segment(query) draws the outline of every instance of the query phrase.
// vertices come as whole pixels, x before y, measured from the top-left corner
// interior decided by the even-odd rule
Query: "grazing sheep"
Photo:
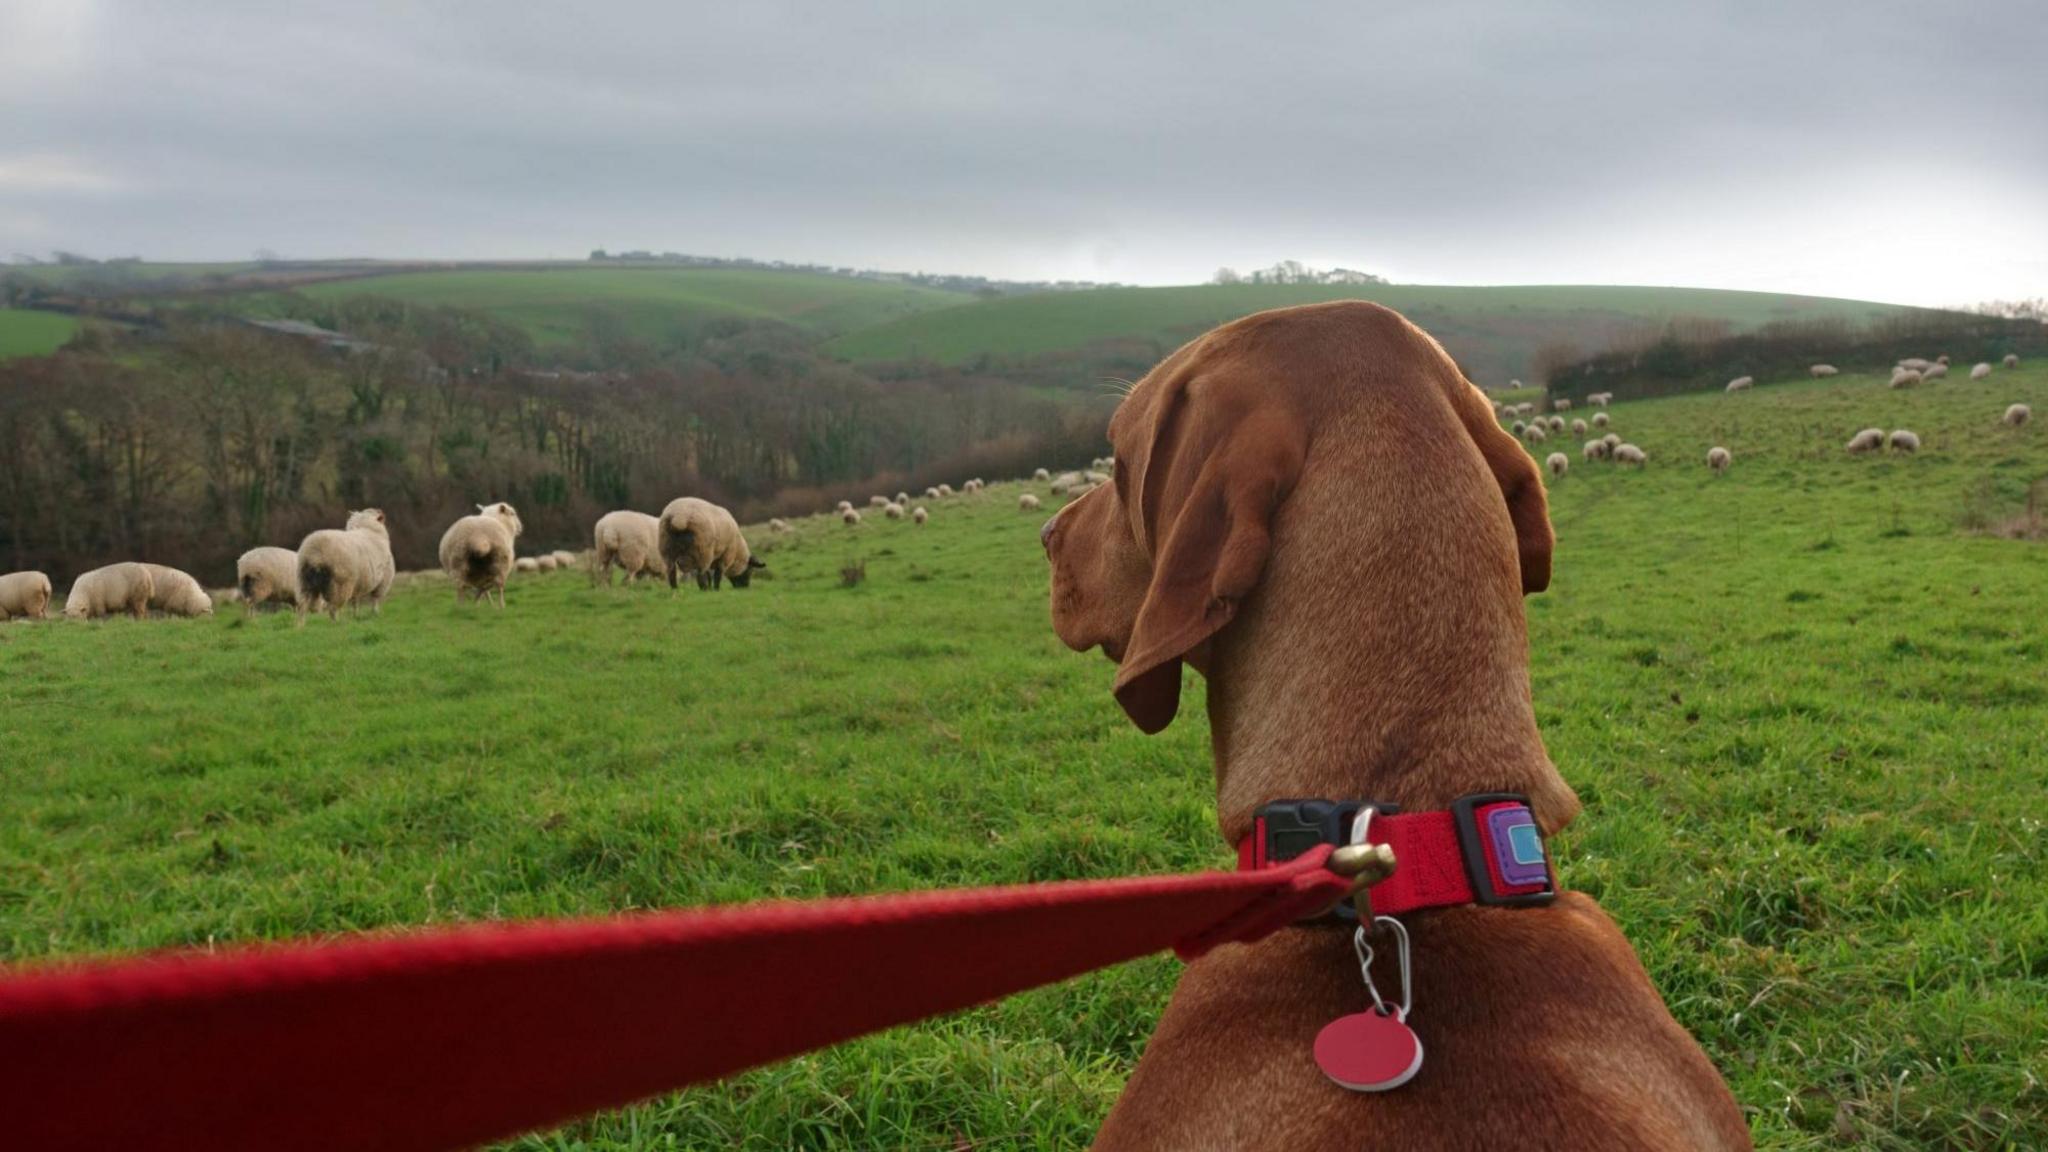
[[[337,620],[340,607],[348,606],[354,615],[362,601],[369,601],[375,614],[381,614],[381,604],[396,577],[385,514],[381,510],[370,508],[351,512],[343,529],[322,529],[307,535],[297,552],[299,595],[295,606],[301,623],[309,610],[324,603],[331,620]]]
[[[1946,377],[1948,370],[1947,362],[1938,362],[1921,371],[1921,379],[1925,381]]]
[[[1590,461],[1606,459],[1610,451],[1610,447],[1605,440],[1591,440],[1584,443],[1582,450],[1582,456],[1584,460]]]
[[[1091,470],[1083,473],[1083,482],[1092,487],[1110,482],[1111,477],[1109,474],[1099,471]]]
[[[1037,495],[1026,493],[1019,496],[1018,506],[1020,511],[1035,511],[1041,509],[1041,503]]]
[[[1613,448],[1613,457],[1617,462],[1633,464],[1640,466],[1647,462],[1647,454],[1637,446],[1629,443],[1622,443]]]
[[[983,490],[984,484],[980,478],[974,478],[965,482],[962,487],[963,493],[977,493]]]
[[[536,571],[549,572],[556,571],[559,566],[558,561],[552,553],[544,553],[534,557]]]
[[[892,502],[885,505],[883,510],[887,518],[893,520],[902,519],[906,513],[906,509],[903,503]]]
[[[925,524],[928,518],[928,511],[922,506],[918,506],[912,510],[911,517],[914,524],[919,525]]]
[[[1706,459],[1707,465],[1714,474],[1720,474],[1726,471],[1732,463],[1732,454],[1724,447],[1716,446],[1709,449]]]
[[[1976,381],[1987,378],[1992,373],[1992,366],[1987,362],[1980,362],[1972,367],[1969,373],[1969,379]]]
[[[1518,419],[1510,425],[1510,430],[1513,435],[1518,438],[1522,438],[1527,430],[1528,426]]]
[[[151,578],[152,590],[148,605],[151,610],[169,616],[188,617],[212,616],[214,612],[213,602],[195,578],[180,570],[152,563],[143,563]]]
[[[1607,392],[1589,394],[1588,401],[1595,406],[1603,408],[1607,407],[1612,399],[1612,393]]]
[[[1724,390],[1729,393],[1748,390],[1753,387],[1754,379],[1750,376],[1741,376],[1729,381]]]
[[[907,506],[910,500],[910,495],[906,492],[900,491],[896,494],[893,502],[897,504]]]
[[[2010,426],[2017,427],[2023,426],[2031,419],[2031,410],[2028,404],[2016,403],[2009,406],[2002,418],[2003,423]]]
[[[145,618],[154,589],[152,578],[144,565],[125,561],[86,572],[76,579],[68,595],[63,612],[67,619],[98,619],[125,611],[137,620]]]
[[[1902,367],[1895,369],[1888,386],[1894,389],[1908,388],[1916,386],[1922,381],[1922,375],[1919,371]]]
[[[1072,489],[1082,486],[1084,481],[1080,472],[1062,472],[1052,480],[1050,490],[1051,494],[1057,496],[1068,494]]]
[[[1916,452],[1920,447],[1920,438],[1914,433],[1908,430],[1900,429],[1891,432],[1887,443],[1892,450],[1908,453]]]
[[[841,511],[841,519],[843,524],[850,527],[857,526],[862,522],[861,513],[857,510],[850,508]]]
[[[1569,466],[1569,460],[1565,453],[1559,452],[1553,452],[1546,459],[1546,467],[1553,477],[1561,477],[1565,475]]]
[[[540,570],[538,559],[534,557],[517,557],[514,562],[514,571],[524,573],[536,573]]]
[[[956,494],[955,490],[948,484],[942,483],[937,486],[938,493],[940,498],[950,498]]]
[[[1050,480],[1051,474],[1048,469],[1041,467],[1034,470],[1032,476],[1033,482],[1045,482]]]
[[[659,521],[657,517],[636,511],[622,510],[608,513],[597,521],[594,531],[594,548],[590,578],[593,586],[601,574],[608,588],[612,583],[612,569],[615,564],[624,572],[628,583],[646,577],[660,577],[662,570],[659,548]]]
[[[1931,366],[1931,361],[1919,358],[1908,358],[1897,361],[1897,367],[1915,371],[1921,371]]]
[[[578,560],[576,554],[566,550],[556,550],[551,553],[556,562],[558,569],[564,570],[574,568]]]
[[[1545,428],[1539,424],[1530,424],[1525,431],[1525,438],[1531,443],[1541,443],[1547,440],[1548,434]]]
[[[841,500],[836,504],[835,511],[842,514],[853,509],[853,504],[847,500]]]
[[[1877,428],[1868,428],[1859,432],[1847,442],[1844,449],[1853,454],[1859,454],[1877,450],[1883,446],[1885,435],[1884,430]]]
[[[1587,422],[1582,418],[1574,418],[1571,423],[1571,429],[1574,436],[1582,437],[1587,433],[1588,427]]]
[[[17,617],[46,620],[48,606],[53,596],[52,585],[46,574],[35,571],[23,571],[0,575],[0,622]]]
[[[735,588],[748,588],[753,571],[766,566],[752,554],[735,518],[727,509],[693,497],[683,497],[671,502],[661,515],[660,548],[671,590],[677,587],[680,575],[692,575],[700,590],[713,590],[729,579]],[[885,500],[885,508],[894,506]]]
[[[2002,366],[2009,369],[2016,368],[2019,363],[2019,358],[2016,354],[2008,353],[2002,358]]]
[[[1837,375],[1839,370],[1833,365],[1822,363],[1810,365],[1810,376],[1816,379],[1830,377]]]
[[[941,497],[941,493],[938,487],[934,486],[926,488],[924,495],[927,500],[936,500]]]
[[[1602,437],[1602,441],[1609,446],[1610,451],[1622,442],[1619,436],[1611,432]]]
[[[1552,401],[1552,407],[1554,412],[1567,412],[1571,410],[1573,406],[1572,401],[1567,398],[1559,398]]]
[[[887,496],[879,495],[872,495],[869,500],[869,508],[883,508],[891,502]]]
[[[1509,385],[1509,389],[1518,390],[1523,386],[1520,380],[1511,378]]]
[[[298,569],[296,552],[280,547],[258,547],[243,553],[237,560],[237,588],[246,616],[254,613],[258,607],[270,604],[295,604],[298,593]]]
[[[1605,411],[1594,413],[1592,421],[1593,426],[1603,428],[1608,426],[1610,422],[1610,417]]]
[[[1564,418],[1560,416],[1552,416],[1546,421],[1549,431],[1555,433],[1559,433],[1563,432],[1566,426],[1566,422]]]
[[[790,525],[786,520],[779,518],[771,518],[768,525],[770,531],[776,533],[787,533],[792,530]]]
[[[1949,365],[1950,361],[1949,355],[1945,354],[1939,354],[1936,359],[1936,364],[1945,367]]]
[[[477,514],[460,518],[447,529],[439,544],[438,556],[441,567],[453,580],[458,605],[462,604],[466,591],[475,600],[485,600],[495,591],[497,607],[504,609],[504,587],[508,576],[514,569],[516,538],[524,529],[515,509],[508,502],[479,505]],[[540,570],[546,570],[550,565],[538,563],[543,558],[535,557]]]

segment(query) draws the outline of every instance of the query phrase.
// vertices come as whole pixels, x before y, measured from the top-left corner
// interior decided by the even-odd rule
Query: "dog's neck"
[[[1396,803],[1410,811],[1446,808],[1461,795],[1497,790],[1527,794],[1545,834],[1554,833],[1578,812],[1578,800],[1547,757],[1534,717],[1527,668],[1526,628],[1512,540],[1499,516],[1457,516],[1459,505],[1437,492],[1369,501],[1296,492],[1261,586],[1204,654],[1222,830],[1233,845],[1248,832],[1255,807],[1282,798],[1368,799]],[[1499,500],[1492,487],[1472,497]]]

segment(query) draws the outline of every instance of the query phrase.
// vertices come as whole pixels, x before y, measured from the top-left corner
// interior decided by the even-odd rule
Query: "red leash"
[[[17,972],[0,979],[0,1130],[8,1147],[55,1149],[445,1149],[503,1138],[893,1026],[977,1004],[1171,947],[1190,958],[1220,943],[1256,939],[1344,898],[1351,882],[1325,869],[1326,844],[1271,870],[1037,885],[672,912],[620,918],[500,925]]]

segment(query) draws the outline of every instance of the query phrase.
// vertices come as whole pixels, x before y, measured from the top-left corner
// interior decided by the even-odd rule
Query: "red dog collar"
[[[1355,823],[1369,809],[1368,842],[1389,845],[1396,856],[1395,872],[1369,889],[1370,904],[1376,915],[1391,916],[1421,909],[1470,904],[1517,907],[1547,904],[1556,897],[1555,879],[1545,844],[1526,797],[1518,794],[1486,793],[1462,797],[1449,810],[1403,813],[1394,805],[1357,801],[1287,800],[1268,803],[1255,811],[1253,833],[1239,845],[1239,870],[1257,870],[1275,866],[1323,843],[1350,844]],[[1341,918],[1356,919],[1349,904],[1337,908]]]

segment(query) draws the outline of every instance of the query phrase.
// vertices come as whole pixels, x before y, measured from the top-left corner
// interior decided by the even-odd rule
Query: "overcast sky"
[[[580,257],[593,247],[638,248],[1000,276],[1183,283],[1288,258],[1434,283],[1655,283],[1772,289],[1934,304],[2048,294],[2048,13],[2041,0],[1770,0],[1766,2],[1327,0],[1303,4],[816,3],[269,3],[0,0],[0,255],[61,249],[162,259],[246,259],[260,248],[291,257]]]

